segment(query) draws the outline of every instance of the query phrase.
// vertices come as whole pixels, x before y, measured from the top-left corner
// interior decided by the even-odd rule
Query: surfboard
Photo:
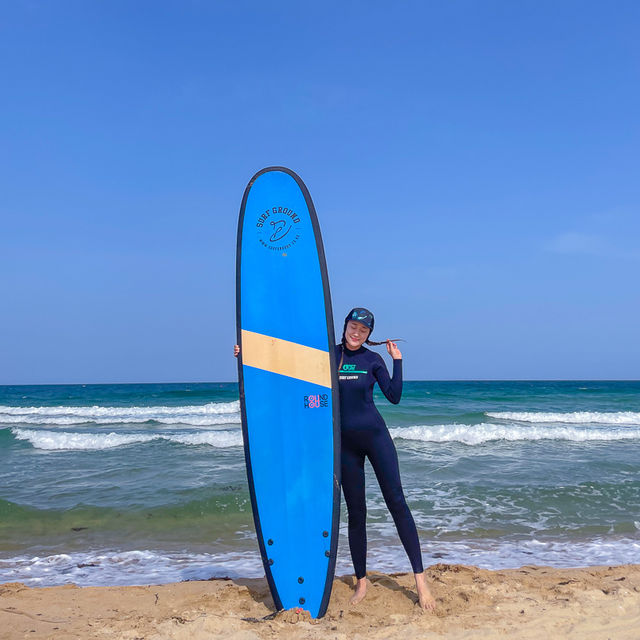
[[[316,213],[309,192],[299,176],[285,167],[268,167],[255,174],[244,191],[238,224],[236,278],[237,339],[241,349],[238,364],[240,400],[245,458],[254,522],[265,574],[277,609],[303,608],[316,618],[323,616],[328,606],[335,569],[340,511],[340,432],[337,372],[335,363],[333,317],[324,251]]]

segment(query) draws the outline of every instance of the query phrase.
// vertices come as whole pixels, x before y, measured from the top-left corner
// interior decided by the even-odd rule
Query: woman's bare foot
[[[354,605],[358,603],[363,600],[366,594],[367,588],[367,579],[366,577],[358,579],[356,585],[355,592],[349,601],[350,605]]]
[[[422,609],[432,611],[436,609],[436,602],[427,585],[425,573],[423,572],[414,574],[416,582],[419,604]]]

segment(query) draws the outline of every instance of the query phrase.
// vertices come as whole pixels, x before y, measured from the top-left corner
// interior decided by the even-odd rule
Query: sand
[[[570,569],[529,566],[511,570],[491,571],[468,566],[437,564],[426,570],[438,605],[436,613],[423,612],[416,604],[413,575],[369,573],[370,584],[366,599],[354,607],[347,604],[353,588],[353,577],[342,577],[335,580],[327,615],[315,621],[305,612],[287,611],[275,612],[265,579],[228,579],[139,587],[74,587],[30,588],[18,583],[0,585],[0,640],[53,638],[57,639],[197,640],[212,639],[249,640],[272,638],[342,640],[364,638],[429,638],[466,639],[519,638],[619,640],[640,639],[640,565]]]

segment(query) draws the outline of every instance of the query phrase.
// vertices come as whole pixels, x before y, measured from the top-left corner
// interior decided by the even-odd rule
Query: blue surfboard
[[[237,290],[237,337],[241,350],[238,358],[240,398],[245,457],[255,526],[266,577],[277,609],[303,608],[316,618],[324,615],[329,601],[335,568],[340,512],[340,429],[332,311],[324,252],[316,213],[306,186],[294,172],[284,167],[268,167],[254,175],[244,193],[239,217],[236,272]]]

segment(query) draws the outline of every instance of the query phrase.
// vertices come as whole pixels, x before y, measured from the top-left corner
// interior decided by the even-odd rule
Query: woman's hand
[[[238,357],[240,352],[240,348],[238,344],[234,345],[234,357]]]
[[[402,355],[396,343],[390,340],[386,340],[386,346],[387,350],[394,360],[402,360]]]

